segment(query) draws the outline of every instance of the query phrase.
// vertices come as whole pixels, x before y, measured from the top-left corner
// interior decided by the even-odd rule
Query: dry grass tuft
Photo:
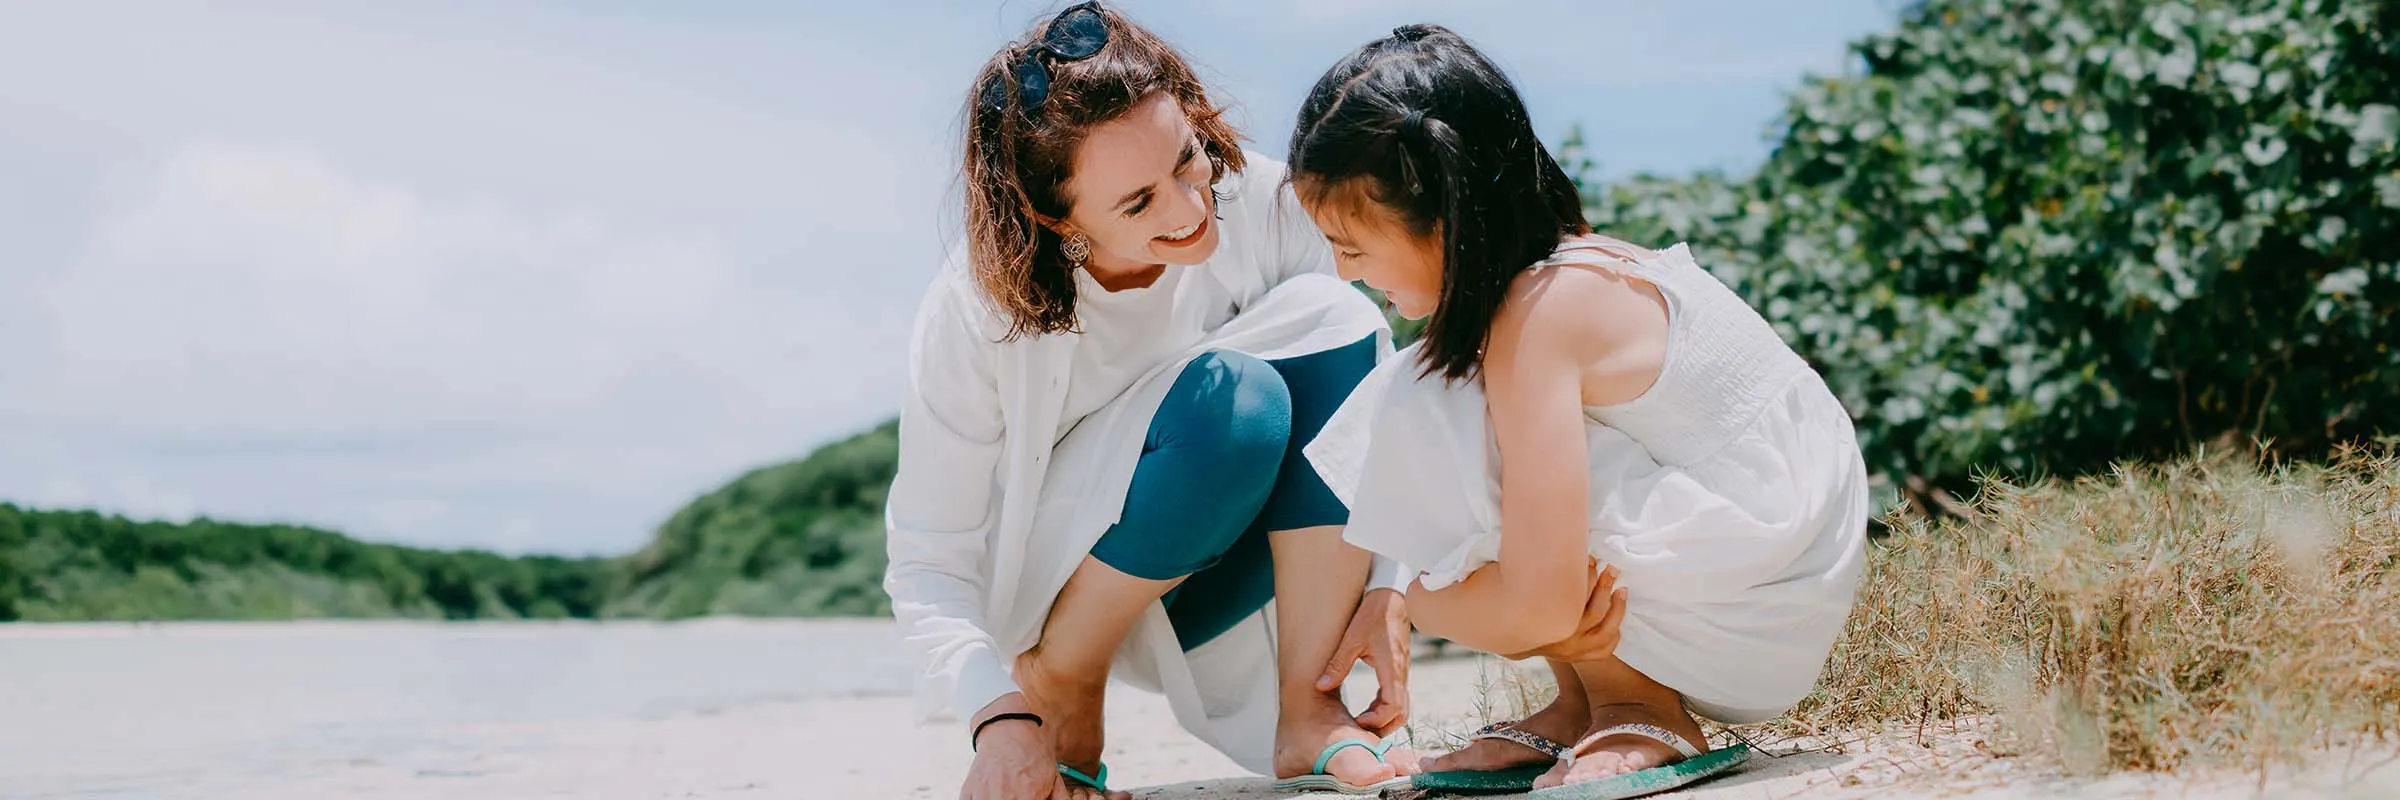
[[[2022,754],[2052,757],[2070,771],[2165,770],[2191,765],[2250,766],[2292,759],[2309,749],[2391,734],[2400,719],[2400,459],[2391,448],[2348,450],[2321,465],[2269,466],[2236,457],[2204,456],[2069,483],[1988,484],[1965,521],[1898,520],[1875,551],[1851,622],[1814,694],[1784,724],[1811,733],[1872,725],[1940,725],[1986,713],[2000,721],[2002,740]]]

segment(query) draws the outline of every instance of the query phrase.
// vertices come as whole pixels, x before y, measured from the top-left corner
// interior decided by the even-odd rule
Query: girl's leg
[[[1536,782],[1538,787],[1584,782],[1674,763],[1684,756],[1653,738],[1627,733],[1596,738],[1597,732],[1621,725],[1638,724],[1661,727],[1678,735],[1705,752],[1708,742],[1698,722],[1684,709],[1682,696],[1613,656],[1605,660],[1574,664],[1590,702],[1590,730],[1577,745],[1571,765],[1564,762]]]
[[[1546,659],[1558,688],[1557,697],[1552,703],[1523,720],[1515,721],[1512,727],[1566,747],[1572,747],[1591,727],[1591,706],[1579,675],[1572,663]],[[1520,744],[1501,739],[1485,739],[1471,742],[1464,748],[1427,761],[1423,768],[1426,772],[1456,770],[1490,771],[1553,762],[1551,756]]]
[[[1195,360],[1179,375],[1155,415],[1119,521],[1106,532],[1069,579],[1051,608],[1038,645],[1017,660],[1015,679],[1055,740],[1061,761],[1088,774],[1098,768],[1103,745],[1102,702],[1112,656],[1144,612],[1183,579],[1217,562],[1251,526],[1270,492],[1290,434],[1290,396],[1280,376],[1260,360],[1236,354],[1212,353]]]

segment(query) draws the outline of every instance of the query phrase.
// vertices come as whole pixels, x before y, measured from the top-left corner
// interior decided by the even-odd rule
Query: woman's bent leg
[[[1347,739],[1375,740],[1377,736],[1359,727],[1336,693],[1320,692],[1314,687],[1356,612],[1370,569],[1370,555],[1340,539],[1349,514],[1304,457],[1303,449],[1375,364],[1377,342],[1370,336],[1343,348],[1269,362],[1283,378],[1291,397],[1291,433],[1272,490],[1247,536],[1217,567],[1197,575],[1179,591],[1169,613],[1191,619],[1207,618],[1206,610],[1238,620],[1256,611],[1270,596],[1275,599],[1280,709],[1275,764],[1277,778],[1308,774],[1326,746]],[[1353,747],[1337,754],[1325,770],[1345,782],[1362,785],[1389,779],[1399,770]],[[1192,625],[1190,629],[1203,634],[1216,625]],[[1395,763],[1413,763],[1413,757],[1397,753]],[[1207,639],[1187,636],[1186,643]]]
[[[1105,533],[1069,579],[1054,602],[1036,647],[1018,659],[1015,678],[1055,739],[1061,762],[1089,773],[1098,768],[1103,744],[1103,699],[1112,655],[1149,607],[1189,575],[1219,561],[1250,526],[1269,494],[1290,433],[1290,398],[1280,376],[1256,358],[1214,352],[1196,359],[1179,375],[1154,416],[1130,486],[1121,519]]]
[[[1368,556],[1347,544],[1329,554],[1299,553],[1280,555],[1281,540],[1311,541],[1303,532],[1316,531],[1319,539],[1339,543],[1338,533],[1349,513],[1318,476],[1301,451],[1375,363],[1375,340],[1370,337],[1338,349],[1267,362],[1289,391],[1289,442],[1274,456],[1280,463],[1272,469],[1270,490],[1244,531],[1216,563],[1198,571],[1167,597],[1167,611],[1185,650],[1194,649],[1210,641],[1265,606],[1269,599],[1292,596],[1278,588],[1274,565],[1293,562],[1320,583],[1337,586],[1347,581],[1313,571],[1320,566],[1344,571],[1355,561],[1359,572],[1347,599],[1328,602],[1355,605],[1358,585],[1363,587]],[[1288,629],[1293,620],[1279,615],[1279,630]],[[1303,596],[1299,606],[1322,606]]]

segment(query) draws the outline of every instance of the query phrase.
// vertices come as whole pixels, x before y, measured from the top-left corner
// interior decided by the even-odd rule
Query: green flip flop
[[[1540,790],[1526,795],[1527,800],[1623,800],[1678,789],[1733,769],[1746,762],[1753,752],[1747,745],[1739,744],[1703,753],[1682,737],[1664,729],[1649,725],[1625,725],[1607,729],[1586,737],[1586,741],[1618,734],[1634,734],[1657,740],[1678,751],[1684,758],[1676,763],[1603,779]]]
[[[1457,770],[1426,773],[1413,777],[1412,786],[1430,796],[1521,794],[1530,791],[1538,778],[1552,769],[1552,765],[1538,764],[1495,770]]]
[[[1547,756],[1549,762],[1495,770],[1449,770],[1423,773],[1412,778],[1412,785],[1417,789],[1433,795],[1470,795],[1522,793],[1531,790],[1536,779],[1550,770],[1554,762],[1568,753],[1567,746],[1517,727],[1517,722],[1498,722],[1484,727],[1471,736],[1469,741],[1496,739],[1512,742]]]
[[[1368,750],[1379,761],[1385,761],[1385,755],[1392,747],[1392,743],[1373,743],[1356,739],[1348,739],[1333,744],[1324,749],[1317,758],[1310,774],[1276,781],[1273,785],[1274,790],[1280,792],[1328,792],[1346,795],[1376,795],[1388,788],[1410,785],[1411,779],[1403,776],[1368,785],[1348,784],[1324,771],[1332,758],[1343,750],[1354,747]]]
[[[1057,766],[1058,773],[1067,779],[1104,793],[1108,792],[1107,781],[1109,770],[1104,763],[1099,766],[1097,775],[1088,775],[1068,765],[1062,763]]]

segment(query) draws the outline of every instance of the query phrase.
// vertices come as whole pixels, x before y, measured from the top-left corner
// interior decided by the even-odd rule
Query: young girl
[[[1466,748],[1425,764],[1429,772],[1549,766],[1541,785],[1585,782],[1698,757],[1707,743],[1693,713],[1728,723],[1759,722],[1784,712],[1811,690],[1855,597],[1869,512],[1865,468],[1846,412],[1822,381],[1748,305],[1698,265],[1684,245],[1653,252],[1591,232],[1572,182],[1539,142],[1517,93],[1501,72],[1460,37],[1437,26],[1407,26],[1356,51],[1321,78],[1301,110],[1289,152],[1299,198],[1333,243],[1340,275],[1380,289],[1405,317],[1428,320],[1422,341],[1370,374],[1307,452],[1352,513],[1347,540],[1423,572],[1406,596],[1417,625],[1428,633],[1501,654],[1566,652],[1550,644],[1575,637],[1602,565],[1616,572],[1621,638],[1612,651],[1549,663],[1561,688],[1557,702],[1527,720],[1492,726]]]

